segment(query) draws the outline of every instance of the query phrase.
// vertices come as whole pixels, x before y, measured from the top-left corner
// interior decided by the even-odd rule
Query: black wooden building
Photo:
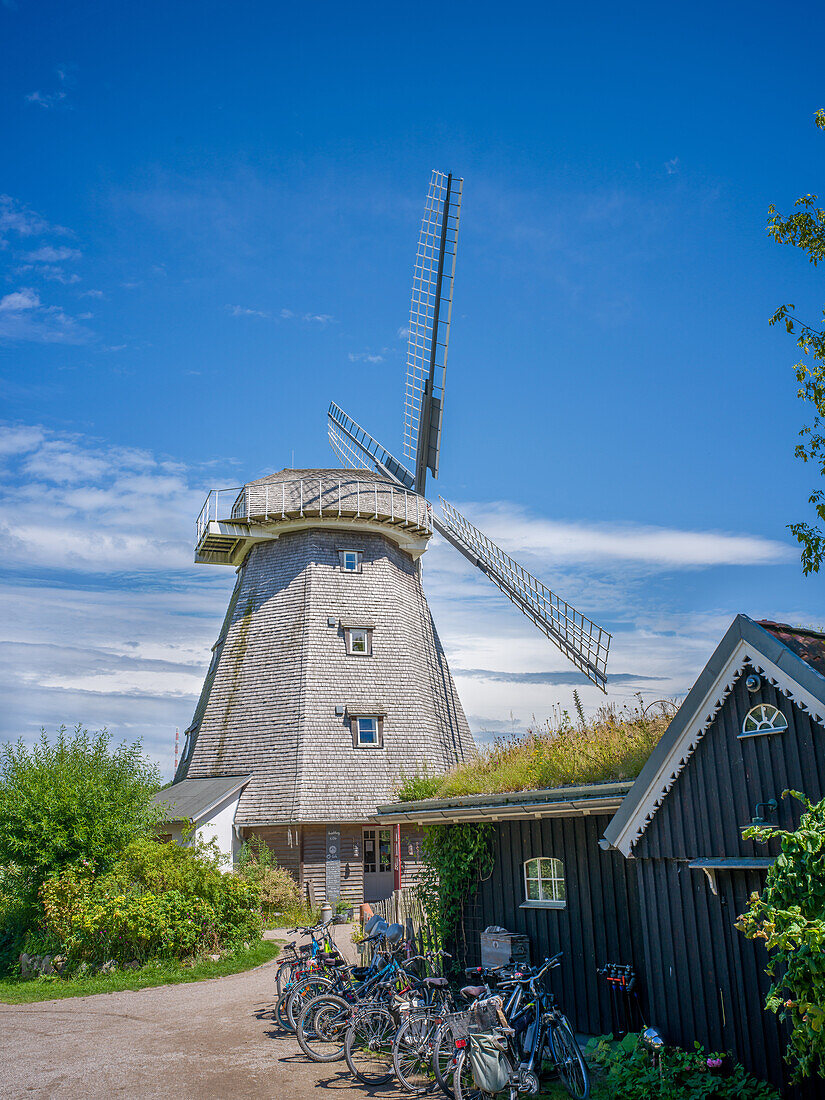
[[[596,973],[607,962],[633,965],[640,976],[643,1010],[668,1040],[690,1048],[696,1039],[709,1049],[729,1051],[753,1073],[781,1085],[785,1076],[782,1053],[786,1042],[775,1016],[763,1010],[767,984],[764,947],[745,938],[734,926],[751,893],[760,890],[778,849],[743,839],[742,830],[757,818],[794,829],[803,809],[796,800],[781,798],[784,789],[800,790],[815,802],[825,796],[825,635],[769,622],[758,623],[741,614],[732,624],[634,784],[618,784],[381,806],[382,820],[430,823],[481,820],[495,823],[495,866],[467,913],[468,963],[477,962],[478,931],[491,924],[530,936],[534,961],[562,948],[566,955],[555,989],[578,1030],[594,1034],[610,1031],[615,1020],[606,985]],[[825,1080],[786,1095],[825,1097]]]
[[[785,1041],[775,1015],[762,1011],[769,982],[765,974],[765,952],[760,942],[746,940],[734,925],[753,891],[759,891],[779,848],[744,839],[742,832],[755,818],[794,829],[804,809],[797,800],[780,797],[786,788],[800,791],[816,802],[825,796],[825,635],[767,622],[757,623],[740,614],[732,624],[607,829],[604,840],[629,859],[637,873],[650,1016],[671,1040],[689,1046],[695,1038],[710,1048],[731,1050],[755,1074],[781,1084]],[[825,1096],[823,1081],[810,1095]]]
[[[644,954],[635,871],[620,853],[600,848],[601,835],[632,785],[628,782],[417,802],[378,807],[382,819],[420,824],[491,822],[496,826],[493,870],[465,910],[463,943],[458,944],[464,965],[480,964],[479,934],[486,926],[499,925],[529,937],[533,963],[564,950],[561,967],[553,973],[551,985],[578,1032],[599,1034],[612,1029],[610,990],[596,971],[607,962],[643,966]]]

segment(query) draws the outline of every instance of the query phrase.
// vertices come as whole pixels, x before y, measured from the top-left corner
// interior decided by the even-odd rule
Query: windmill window
[[[363,552],[352,549],[342,549],[338,551],[340,568],[341,572],[358,573],[362,572],[362,566]]]
[[[383,718],[379,716],[355,716],[350,719],[353,739],[353,747],[370,749],[383,747]]]
[[[566,904],[566,894],[563,862],[557,858],[537,857],[524,862],[525,900],[521,907],[550,908],[564,908]]]
[[[348,654],[368,656],[372,654],[372,629],[368,628],[347,628],[345,632],[347,651]]]
[[[788,729],[788,721],[778,708],[770,704],[761,703],[751,708],[745,716],[739,737],[747,737],[764,735],[782,732]]]

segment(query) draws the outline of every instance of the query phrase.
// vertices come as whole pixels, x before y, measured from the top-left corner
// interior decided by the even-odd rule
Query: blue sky
[[[174,726],[186,727],[232,579],[230,572],[191,565],[192,526],[204,492],[286,466],[333,465],[323,417],[333,399],[400,453],[405,338],[415,242],[431,167],[449,169],[465,178],[439,489],[548,584],[614,633],[612,702],[684,693],[736,611],[818,625],[825,621],[822,579],[804,579],[785,526],[805,515],[811,474],[792,457],[803,412],[795,397],[793,342],[766,322],[782,301],[814,320],[822,302],[822,274],[766,237],[766,209],[820,188],[825,142],[811,118],[825,98],[817,47],[825,21],[819,4],[792,7],[805,36],[780,33],[774,8],[763,4],[511,5],[447,4],[433,10],[372,4],[148,3],[138,6],[5,0],[0,7],[0,87],[3,164],[0,185],[0,373],[3,545],[0,632],[1,737],[32,737],[39,727],[79,721],[139,737],[168,770]],[[563,658],[448,547],[434,545],[425,557],[426,588],[474,730],[487,734],[546,719],[573,691]]]

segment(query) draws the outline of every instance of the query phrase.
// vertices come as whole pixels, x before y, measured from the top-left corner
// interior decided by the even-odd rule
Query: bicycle
[[[521,973],[499,984],[503,986],[515,983],[529,993],[529,1003],[509,1020],[509,1026],[493,1026],[489,1032],[498,1046],[508,1080],[505,1089],[512,1100],[521,1092],[536,1096],[540,1090],[540,1075],[544,1059],[551,1062],[562,1084],[575,1100],[586,1100],[589,1095],[589,1075],[585,1061],[568,1021],[557,1005],[554,995],[540,988],[539,981],[552,969],[559,966],[563,951],[546,960],[541,968],[528,975]],[[478,1087],[468,1070],[469,1050],[474,1038],[471,1031],[467,1038],[456,1043],[460,1046],[453,1075],[454,1100],[485,1100],[490,1095]]]

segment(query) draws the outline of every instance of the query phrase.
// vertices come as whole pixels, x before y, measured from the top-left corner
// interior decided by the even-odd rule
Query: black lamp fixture
[[[777,810],[778,806],[776,798],[763,802],[757,803],[755,809],[755,815],[751,820],[751,825],[756,826],[769,826],[774,823],[767,819],[767,814],[775,814]]]

